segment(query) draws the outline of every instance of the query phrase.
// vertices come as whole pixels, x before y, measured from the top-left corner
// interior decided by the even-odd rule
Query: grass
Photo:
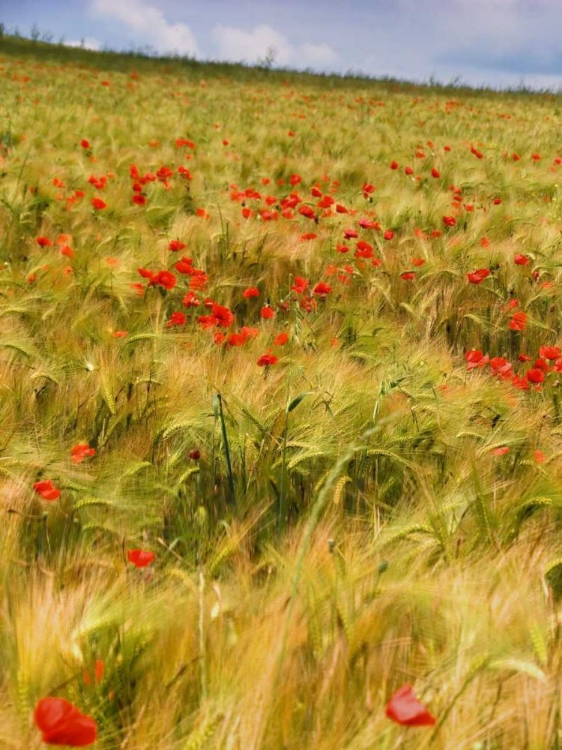
[[[42,746],[30,717],[37,700],[50,694],[68,698],[99,723],[98,748],[161,749],[484,750],[560,748],[562,430],[559,397],[559,354],[561,318],[560,101],[554,95],[421,87],[406,84],[87,52],[6,37],[0,39],[0,320],[0,468],[2,524],[0,531],[0,746],[20,750]],[[383,710],[392,692],[408,681],[438,721],[434,728],[403,727],[390,721]],[[127,560],[131,548],[156,553],[152,565],[138,569]],[[50,479],[61,497],[46,501],[33,486]],[[71,447],[88,444],[96,453],[73,464]],[[473,368],[465,358],[471,349],[489,356]],[[466,276],[479,268],[491,272],[478,284]],[[91,678],[97,659],[105,664],[101,680]],[[170,252],[173,239],[187,247]]]

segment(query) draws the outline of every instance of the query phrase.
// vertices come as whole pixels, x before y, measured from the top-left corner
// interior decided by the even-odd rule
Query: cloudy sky
[[[78,44],[83,38],[87,47],[125,49],[148,46],[158,53],[177,52],[205,59],[254,62],[264,59],[270,50],[274,50],[276,63],[298,69],[310,68],[319,71],[358,72],[427,82],[431,77],[446,83],[456,79],[469,84],[502,87],[524,85],[542,88],[562,89],[562,46],[559,39],[562,28],[562,0],[0,0],[0,19],[9,30],[17,28],[26,36],[34,22],[41,31],[51,31],[56,42],[64,37],[65,43]]]

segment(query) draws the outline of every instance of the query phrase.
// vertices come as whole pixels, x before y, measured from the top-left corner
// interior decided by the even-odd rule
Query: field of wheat
[[[0,746],[8,750],[37,750],[48,743],[78,746],[80,737],[100,750],[425,750],[553,750],[561,747],[562,507],[562,308],[561,103],[557,96],[416,87],[395,82],[316,77],[288,72],[92,53],[4,38],[0,46]],[[54,697],[71,702],[81,729],[44,728]],[[418,705],[411,721],[393,707],[410,684]]]

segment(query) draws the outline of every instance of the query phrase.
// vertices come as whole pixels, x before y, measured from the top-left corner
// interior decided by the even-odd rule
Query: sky
[[[202,60],[262,62],[269,56],[275,65],[326,72],[355,72],[377,77],[387,76],[421,82],[433,80],[480,86],[562,89],[562,46],[559,39],[562,28],[562,0],[0,0],[0,20],[9,32],[17,27],[22,35],[29,36],[33,24],[42,32],[51,32],[54,41],[100,49],[126,50],[147,47],[159,54],[175,52]]]

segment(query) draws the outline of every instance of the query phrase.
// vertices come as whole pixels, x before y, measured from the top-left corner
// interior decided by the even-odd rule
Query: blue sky
[[[320,71],[355,72],[425,81],[433,77],[445,83],[456,79],[472,85],[516,86],[523,82],[527,86],[562,89],[562,49],[559,38],[562,27],[562,0],[152,0],[0,0],[0,19],[9,30],[16,27],[26,36],[34,22],[41,31],[50,31],[57,42],[62,36],[68,44],[78,44],[83,38],[87,47],[125,49],[148,45],[159,53],[175,51],[204,59],[254,62],[264,59],[269,50],[274,50],[276,63],[299,69],[310,68]]]

